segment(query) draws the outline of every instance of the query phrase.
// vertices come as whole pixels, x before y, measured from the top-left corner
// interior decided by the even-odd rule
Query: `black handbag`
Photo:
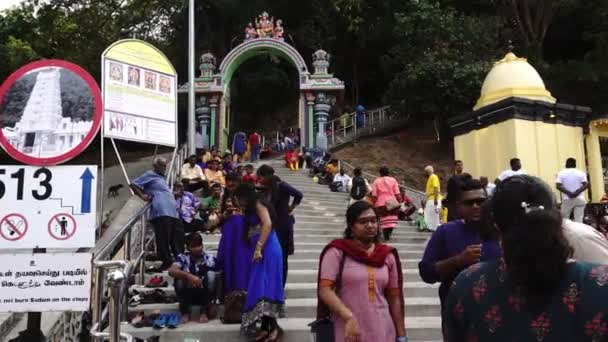
[[[330,317],[326,317],[314,321],[307,325],[311,328],[311,342],[335,342],[334,331],[334,324]],[[342,286],[342,272],[344,267],[345,259],[345,255],[343,252],[342,258],[339,265],[339,271],[336,280],[336,284],[335,291],[337,295]]]

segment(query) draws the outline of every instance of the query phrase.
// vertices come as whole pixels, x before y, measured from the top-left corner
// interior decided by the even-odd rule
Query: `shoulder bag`
[[[334,333],[334,324],[330,317],[325,317],[310,323],[311,342],[335,342]],[[335,291],[337,295],[342,286],[342,274],[344,266],[346,256],[344,252],[343,253],[339,266],[339,271],[336,278],[336,284]]]

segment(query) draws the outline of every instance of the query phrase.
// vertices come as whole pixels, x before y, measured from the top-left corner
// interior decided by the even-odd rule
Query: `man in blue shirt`
[[[184,252],[185,245],[183,228],[179,220],[175,198],[165,178],[167,163],[165,158],[159,157],[154,159],[153,169],[148,171],[133,181],[130,186],[136,195],[147,202],[151,202],[150,219],[154,229],[158,255],[159,259],[163,262],[161,267],[163,270],[169,268],[173,261],[170,250],[176,256]]]
[[[419,271],[422,279],[428,283],[441,282],[439,292],[442,308],[452,282],[461,271],[474,264],[483,261],[498,259],[501,255],[499,244],[497,240],[493,238],[487,239],[483,234],[484,226],[482,222],[482,206],[488,198],[483,186],[479,180],[473,179],[465,179],[461,184],[459,196],[456,206],[461,219],[450,222],[439,227],[433,234],[426,247],[422,260],[419,264]]]

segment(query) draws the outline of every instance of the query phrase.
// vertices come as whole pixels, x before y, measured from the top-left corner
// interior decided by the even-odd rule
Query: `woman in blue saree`
[[[256,330],[257,323],[261,322],[261,327],[256,333],[256,341],[264,341],[268,342],[279,341],[284,333],[276,321],[283,309],[284,303],[284,293],[282,280],[283,260],[281,246],[272,225],[273,210],[271,205],[260,199],[253,184],[245,183],[236,188],[235,195],[238,205],[244,212],[244,229],[242,238],[247,242],[252,253],[249,259],[251,263],[248,284],[241,329],[246,333],[250,333]]]

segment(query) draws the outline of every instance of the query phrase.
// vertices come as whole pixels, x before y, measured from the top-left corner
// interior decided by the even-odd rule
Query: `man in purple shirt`
[[[199,199],[190,192],[184,190],[184,184],[180,182],[175,182],[173,190],[174,192],[177,208],[178,215],[181,219],[181,223],[183,224],[185,233],[191,233],[202,230],[204,223],[200,220],[195,218],[199,211],[201,206]]]
[[[419,264],[419,273],[424,281],[431,284],[441,282],[439,293],[442,309],[452,282],[461,271],[478,262],[500,258],[501,253],[498,241],[494,239],[482,239],[482,206],[487,199],[487,195],[483,186],[479,180],[473,179],[465,179],[461,184],[461,191],[457,202],[457,206],[461,219],[450,222],[439,227],[433,234],[426,247],[422,260]]]

